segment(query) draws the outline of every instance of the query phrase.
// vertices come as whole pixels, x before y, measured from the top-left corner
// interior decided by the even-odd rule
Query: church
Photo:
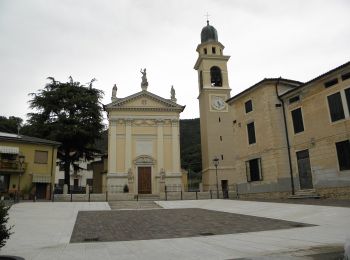
[[[118,97],[117,92],[117,86],[114,85],[110,104],[106,105],[105,108],[108,114],[109,125],[108,136],[108,170],[106,178],[107,191],[110,193],[118,193],[128,190],[128,192],[135,194],[157,194],[164,192],[165,186],[174,190],[182,188],[180,158],[179,120],[180,114],[185,107],[178,104],[175,95],[175,89],[171,86],[169,99],[163,98],[148,91],[147,71],[144,68],[141,72],[142,76],[141,91],[126,97]]]

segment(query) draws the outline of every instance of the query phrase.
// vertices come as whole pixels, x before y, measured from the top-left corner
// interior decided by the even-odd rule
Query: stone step
[[[292,195],[288,197],[291,199],[299,199],[316,198],[320,198],[320,195],[316,193],[316,190],[314,189],[306,189],[302,190],[299,190],[295,192],[295,195]]]

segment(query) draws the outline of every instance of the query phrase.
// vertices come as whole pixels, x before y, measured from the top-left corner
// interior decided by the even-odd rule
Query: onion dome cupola
[[[207,21],[207,25],[204,27],[203,28],[201,32],[201,43],[210,42],[208,41],[213,41],[218,42],[218,36],[217,31],[214,27],[210,25],[208,19]]]

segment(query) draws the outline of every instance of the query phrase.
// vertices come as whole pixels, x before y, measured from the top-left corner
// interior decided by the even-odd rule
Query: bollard
[[[183,193],[181,188],[181,200],[183,200]]]
[[[88,202],[90,202],[90,191],[88,194]]]
[[[70,198],[71,203],[72,201],[72,191],[70,191],[70,196],[71,194]]]
[[[106,191],[106,202],[108,202],[108,191]]]
[[[139,198],[138,194],[137,193],[136,198],[138,202]]]
[[[212,199],[212,190],[210,190],[210,199]]]
[[[198,191],[196,189],[196,200],[198,200]]]
[[[54,202],[54,192],[52,192],[52,202]]]

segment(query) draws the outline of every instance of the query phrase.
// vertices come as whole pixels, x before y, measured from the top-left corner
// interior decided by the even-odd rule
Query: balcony
[[[19,161],[20,160],[18,160],[0,159],[0,172],[5,172],[12,173],[10,172],[17,173],[24,172],[26,167],[26,164],[24,163],[22,164],[22,168]]]

